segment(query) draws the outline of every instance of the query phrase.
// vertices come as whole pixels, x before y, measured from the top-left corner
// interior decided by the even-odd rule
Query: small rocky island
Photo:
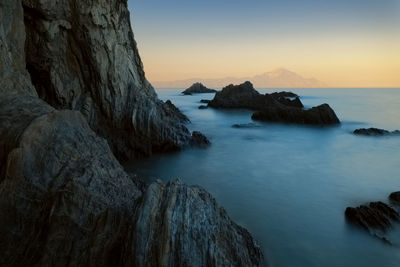
[[[182,92],[182,94],[187,95],[197,94],[208,93],[216,93],[217,91],[213,89],[210,89],[206,87],[201,83],[194,83],[193,85]]]
[[[303,109],[303,104],[298,96],[289,92],[284,92],[269,94],[261,94],[255,90],[251,82],[246,82],[239,85],[230,85],[217,92],[214,99],[207,105],[214,108],[236,109],[240,108],[254,110],[255,112],[252,116],[253,120],[272,122],[278,122],[302,124],[317,125],[330,125],[339,124],[340,122],[335,113],[327,103],[310,109]]]
[[[133,34],[126,0],[83,0],[53,1],[7,0],[0,3],[0,227],[0,266],[259,266],[262,262],[261,250],[247,230],[233,222],[212,196],[200,187],[186,185],[177,180],[167,183],[157,182],[145,185],[134,175],[126,172],[120,162],[124,160],[148,156],[154,153],[180,149],[192,145],[204,146],[210,143],[200,132],[190,132],[185,125],[188,120],[172,103],[159,100],[153,88],[146,78]]]
[[[366,231],[376,238],[378,238],[388,244],[393,244],[389,239],[385,237],[385,233],[392,227],[394,223],[400,223],[400,216],[398,210],[400,207],[400,192],[395,192],[389,195],[389,199],[393,207],[385,203],[380,201],[376,202],[371,202],[367,204],[356,207],[347,207],[345,211],[345,216],[348,222]]]
[[[400,131],[398,130],[393,131],[391,132],[387,130],[375,128],[360,128],[362,129],[357,129],[353,132],[355,135],[374,136],[390,136],[399,135],[400,137]]]

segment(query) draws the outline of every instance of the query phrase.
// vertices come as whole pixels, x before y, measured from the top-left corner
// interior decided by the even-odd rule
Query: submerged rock
[[[200,109],[206,109],[209,107],[205,105],[201,105],[197,108]]]
[[[192,145],[205,148],[203,147],[207,147],[212,144],[211,143],[206,136],[201,133],[197,131],[194,131],[192,134]]]
[[[375,128],[371,128],[365,129],[367,128],[363,128],[359,129],[356,129],[353,133],[356,135],[376,136],[380,136],[395,135],[400,135],[400,131],[398,130],[392,132],[382,129]]]
[[[261,127],[261,125],[254,123],[248,123],[244,124],[235,124],[231,126],[234,128],[256,128]]]
[[[274,122],[296,123],[301,124],[328,125],[341,123],[334,112],[327,103],[307,110],[303,110],[303,105],[297,95],[292,93],[284,92],[263,95],[256,91],[250,82],[246,82],[240,85],[230,85],[217,92],[214,98],[208,105],[215,108],[243,108],[257,111],[252,115],[252,119],[261,121]],[[288,96],[296,98],[292,100],[287,97]]]
[[[324,104],[307,110],[298,109],[294,108],[268,108],[261,111],[255,112],[252,116],[253,120],[273,122],[298,123],[296,124],[322,125],[328,125],[339,124],[340,122],[335,113],[328,104]]]
[[[207,104],[211,102],[211,100],[202,99],[201,101],[200,99],[200,103],[204,103]]]
[[[210,89],[206,87],[201,83],[194,83],[192,86],[182,92],[182,94],[187,95],[197,94],[204,93],[213,93],[217,92],[216,90],[212,89]]]
[[[352,223],[367,230],[375,229],[379,229],[385,231],[392,226],[392,221],[399,221],[399,214],[392,208],[386,204],[382,202],[372,202],[367,205],[362,205],[358,207],[354,208],[350,207],[346,208],[345,214],[347,219]]]

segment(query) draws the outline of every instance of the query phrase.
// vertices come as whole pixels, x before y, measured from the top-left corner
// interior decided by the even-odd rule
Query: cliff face
[[[55,108],[78,110],[83,114],[94,131],[107,139],[112,149],[118,157],[125,159],[150,154],[154,151],[177,149],[187,144],[190,139],[190,134],[183,124],[179,112],[172,112],[165,103],[157,99],[156,93],[145,77],[142,64],[131,29],[130,18],[126,1],[39,0],[23,0],[24,15],[26,27],[26,52],[27,68],[31,75],[33,83],[40,97]]]
[[[177,182],[165,184],[158,182],[139,189],[137,181],[126,173],[112,153],[110,146],[124,155],[134,155],[169,146],[175,146],[188,139],[189,134],[181,123],[185,118],[169,103],[165,104],[158,100],[150,86],[145,80],[130,30],[123,31],[127,18],[126,3],[119,1],[48,1],[44,0],[24,1],[24,10],[19,0],[0,2],[0,244],[0,266],[160,266],[218,266],[256,266],[260,264],[260,251],[248,232],[231,221],[224,211],[206,191],[196,187],[189,187]],[[114,53],[101,60],[102,40]],[[105,21],[114,23],[95,30],[84,28]],[[122,54],[130,56],[133,63],[119,59],[118,49],[122,49]],[[59,47],[49,41],[53,34],[57,34]],[[117,44],[125,39],[129,41],[124,50]],[[71,55],[66,52],[66,46],[76,45]],[[25,30],[29,39],[25,44]],[[109,139],[99,137],[96,132]],[[128,136],[131,129],[133,137]],[[146,143],[138,145],[141,140]]]

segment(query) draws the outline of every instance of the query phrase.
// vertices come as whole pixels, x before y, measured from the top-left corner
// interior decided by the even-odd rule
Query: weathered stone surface
[[[207,147],[212,144],[211,143],[206,136],[201,133],[197,131],[194,131],[192,134],[192,145],[194,146],[203,147],[203,148]]]
[[[55,108],[78,110],[84,115],[92,129],[107,140],[113,150],[119,158],[126,159],[150,154],[154,152],[180,148],[189,144],[191,135],[181,121],[182,114],[176,110],[172,113],[166,104],[158,99],[154,90],[145,77],[142,64],[131,28],[130,19],[126,1],[99,1],[63,0],[59,1],[47,0],[36,1],[32,0],[23,0],[27,38],[26,47],[27,68],[31,75],[33,83],[40,97]]]
[[[217,92],[216,90],[212,89],[210,89],[206,87],[201,83],[194,83],[193,85],[182,92],[182,94],[187,95],[197,94],[204,93],[213,93]]]
[[[260,251],[248,232],[243,228],[230,221],[225,211],[218,206],[210,194],[198,187],[188,187],[176,181],[165,185],[159,182],[151,184],[143,197],[136,214],[137,235],[134,240],[138,262],[153,266],[257,266],[261,264],[260,260],[261,256]]]
[[[261,111],[256,112],[252,115],[252,119],[261,121],[276,122],[295,123],[299,124],[320,125],[326,125],[339,124],[340,122],[335,113],[328,104],[325,104],[306,110],[288,107],[286,108],[268,108]]]
[[[24,93],[35,96],[36,92],[31,84],[28,72],[26,71],[25,54],[23,54],[25,42],[25,28],[23,20],[21,20],[23,13],[22,7],[20,1],[1,1],[0,6],[0,17],[1,21],[0,26],[0,95]]]
[[[65,106],[76,110],[58,110],[37,97],[24,66],[24,36],[22,6],[20,1],[8,1],[0,4],[0,73],[1,77],[0,100],[0,266],[158,266],[161,262],[168,266],[234,266],[259,266],[261,258],[260,250],[247,231],[233,223],[210,195],[198,187],[189,187],[177,182],[165,185],[158,182],[147,187],[127,174],[113,155],[107,141],[92,131],[93,123],[80,108]],[[60,37],[61,52],[63,38],[71,32],[64,32],[59,36],[58,31],[66,31],[78,27],[82,36],[71,36],[85,39],[85,35],[102,33],[87,32],[93,21],[102,22],[108,19],[107,7],[116,12],[126,13],[126,2],[82,1],[24,1],[26,14],[34,25],[27,26],[43,30],[31,35],[40,45],[47,44],[36,49],[59,49],[46,39],[54,35]],[[142,120],[138,130],[148,128],[153,134],[150,138],[161,138],[151,144],[165,144],[164,136],[177,136],[176,129],[164,128],[169,123],[185,120],[170,102],[157,102],[153,96],[138,93],[131,104],[137,114],[132,115],[133,122],[137,116],[157,116],[166,121],[164,126],[152,124],[149,120]],[[67,99],[63,104],[74,102],[75,94],[68,100],[63,94],[73,87],[65,77],[57,76],[58,67],[64,70],[74,86],[75,76],[68,72],[62,57],[55,57],[48,62],[44,54],[44,70],[49,62],[55,72],[50,80],[58,94],[52,95],[53,91],[37,90],[43,99]],[[113,95],[102,113],[122,91],[111,92],[104,89],[103,81],[98,81],[99,91],[84,86],[76,88],[92,97],[107,92]],[[65,21],[55,22],[54,18],[62,17],[72,10],[74,19],[82,20],[71,26]],[[120,30],[118,22],[125,23],[123,18],[113,21],[122,39],[126,37]],[[190,135],[185,127],[177,131],[184,136]],[[90,18],[73,13],[91,12]],[[112,46],[114,35],[102,32],[110,40]],[[133,65],[132,73],[139,73],[138,65]],[[99,107],[102,102],[96,99],[93,105]],[[91,62],[85,62],[82,70],[90,66]],[[176,145],[179,138],[168,143]],[[89,42],[85,44],[81,39],[83,45],[96,46]],[[80,75],[88,77],[85,69]],[[84,109],[96,113],[97,109]],[[36,81],[35,85],[38,90],[40,82]],[[79,48],[77,54],[69,56],[79,57]],[[32,77],[38,78],[30,69]],[[57,103],[53,103],[56,108],[61,108]],[[128,111],[127,107],[117,107]]]
[[[356,135],[375,136],[381,136],[396,135],[400,135],[400,131],[398,130],[392,132],[382,129],[375,128],[371,128],[365,129],[367,128],[363,128],[359,129],[356,129],[353,133]]]
[[[350,222],[367,230],[374,229],[387,230],[392,225],[392,221],[399,221],[399,214],[392,208],[382,202],[372,202],[367,205],[362,205],[356,208],[348,207],[345,212],[346,217]]]

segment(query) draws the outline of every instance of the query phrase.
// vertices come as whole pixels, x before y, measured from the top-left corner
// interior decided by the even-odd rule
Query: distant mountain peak
[[[245,77],[239,78],[229,77],[214,79],[190,79],[174,81],[154,82],[153,81],[153,85],[158,88],[185,88],[194,83],[195,82],[200,82],[204,84],[209,87],[217,88],[221,88],[229,84],[239,84],[245,81],[251,81],[256,88],[322,88],[328,86],[314,78],[305,78],[294,72],[285,68],[278,68],[271,71],[267,72],[251,77]]]

